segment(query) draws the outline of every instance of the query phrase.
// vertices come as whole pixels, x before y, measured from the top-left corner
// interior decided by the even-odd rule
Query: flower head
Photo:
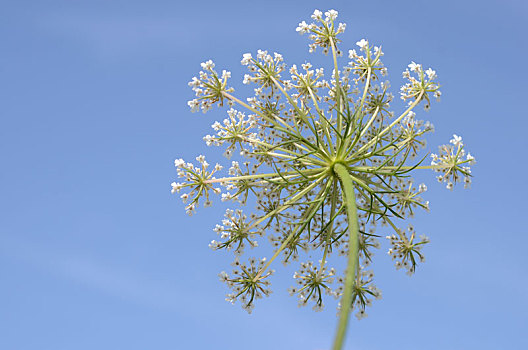
[[[329,10],[324,13],[325,17],[323,19],[323,14],[320,10],[315,10],[311,17],[316,22],[314,23],[308,24],[304,21],[301,22],[295,30],[301,34],[310,33],[310,39],[314,42],[309,45],[310,52],[314,52],[317,47],[321,47],[326,55],[331,49],[339,55],[341,55],[341,51],[337,49],[336,44],[341,41],[336,37],[345,31],[346,25],[340,22],[336,27],[335,21],[338,15],[338,12],[334,10]]]
[[[203,70],[204,71],[200,71],[198,77],[193,77],[191,81],[188,84],[195,93],[197,98],[196,98],[187,102],[192,112],[198,111],[200,107],[204,113],[211,109],[212,105],[217,102],[222,106],[225,98],[224,93],[232,92],[235,90],[227,87],[227,80],[231,75],[230,71],[223,70],[220,77],[214,69],[215,65],[212,60],[209,60],[200,64]]]
[[[430,240],[426,237],[416,238],[414,228],[400,229],[398,223],[412,217],[418,209],[429,210],[429,202],[422,198],[427,189],[425,184],[416,185],[411,176],[414,171],[429,169],[439,173],[438,179],[451,189],[464,177],[465,188],[470,184],[471,172],[469,166],[475,163],[474,157],[466,151],[461,137],[456,135],[434,155],[430,165],[422,165],[427,155],[419,156],[426,146],[425,136],[434,130],[433,124],[417,119],[416,107],[421,104],[429,111],[432,97],[440,98],[436,72],[412,61],[402,75],[408,81],[400,88],[401,98],[409,103],[407,108],[399,113],[392,111],[393,96],[388,81],[380,81],[388,72],[381,60],[383,50],[366,39],[357,40],[358,51],[351,49],[348,56],[351,61],[341,69],[337,62],[341,53],[337,36],[345,30],[345,24],[335,24],[337,10],[315,11],[311,17],[314,23],[300,22],[296,31],[311,36],[310,52],[321,46],[324,53],[332,52],[331,68],[314,67],[308,62],[287,67],[282,55],[264,50],[243,54],[241,64],[249,69],[242,82],[254,85],[254,95],[243,100],[232,95],[233,89],[226,87],[230,72],[225,71],[219,76],[212,61],[202,63],[202,72],[189,83],[198,98],[188,102],[192,109],[209,110],[214,103],[236,105],[238,109],[230,108],[222,122],[212,123],[213,134],[204,136],[206,145],[222,147],[231,165],[218,177],[223,168],[218,164],[212,169],[203,156],[196,157],[197,165],[178,159],[175,163],[180,181],[171,183],[172,193],[180,192],[189,214],[194,213],[201,197],[209,207],[211,192],[220,196],[222,201],[254,206],[253,210],[227,209],[223,220],[213,229],[220,237],[210,243],[212,249],[233,251],[237,257],[231,274],[221,273],[220,278],[232,291],[226,298],[231,302],[240,301],[246,310],[252,311],[256,299],[270,294],[270,267],[279,256],[285,264],[296,261],[307,252],[320,257],[319,263],[305,262],[295,274],[296,285],[289,292],[298,296],[300,306],[312,303],[317,312],[323,308],[325,295],[340,297],[342,306],[355,308],[357,319],[366,317],[365,308],[382,293],[373,284],[374,272],[368,269],[380,245],[378,231],[384,231],[389,241],[389,253],[397,267],[406,269],[408,274],[415,274],[417,263],[426,260],[422,248]],[[261,246],[266,235],[273,253],[270,259],[251,259],[244,265],[238,258],[246,247]],[[341,256],[348,256],[347,269],[342,275],[329,265]]]

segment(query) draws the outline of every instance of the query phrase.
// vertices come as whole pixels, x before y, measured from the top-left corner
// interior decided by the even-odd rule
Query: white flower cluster
[[[434,132],[434,128],[433,124],[427,121],[417,120],[415,118],[415,113],[412,111],[410,111],[405,118],[401,121],[400,126],[401,139],[405,142],[405,147],[408,154],[411,159],[417,156],[417,155],[421,149],[425,148],[426,144],[426,140],[424,138],[420,138],[426,133],[430,133]]]
[[[452,190],[455,184],[463,177],[464,179],[464,187],[467,188],[471,185],[471,168],[467,165],[474,165],[476,162],[475,158],[469,153],[465,152],[461,137],[457,135],[453,135],[453,139],[450,140],[451,145],[443,145],[439,147],[439,154],[431,154],[432,160],[431,165],[435,167],[435,171],[443,174],[437,176],[437,181],[446,183],[446,188]]]
[[[323,14],[320,10],[315,10],[311,17],[313,20],[318,22],[319,24],[314,23],[308,24],[304,21],[301,22],[295,30],[301,34],[311,33],[310,38],[313,42],[313,43],[309,45],[309,51],[314,52],[318,46],[323,48],[323,53],[327,54],[333,43],[334,47],[340,40],[335,37],[338,34],[344,33],[346,26],[344,23],[339,23],[336,29],[335,20],[337,18],[338,12],[334,10],[330,10],[324,13],[325,17],[323,19]],[[341,52],[337,49],[337,53],[340,57]]]
[[[428,93],[433,93],[434,97],[439,101],[441,94],[439,90],[439,86],[435,81],[437,77],[436,72],[430,68],[424,71],[421,64],[418,64],[413,61],[409,64],[407,69],[403,72],[403,77],[409,80],[409,82],[402,86],[400,91],[402,100],[409,100],[407,104],[412,105],[415,101],[419,102],[423,100],[427,101],[424,106],[424,108],[427,112],[430,108],[430,101]],[[412,71],[417,77],[410,75]]]
[[[386,237],[391,242],[391,248],[387,251],[394,261],[396,259],[395,267],[398,269],[403,268],[407,269],[406,274],[410,276],[415,272],[417,261],[424,262],[425,258],[421,251],[422,246],[427,243],[429,243],[429,239],[426,235],[421,235],[419,240],[415,240],[415,231],[413,226],[409,224],[408,231],[410,234],[410,239],[404,230],[398,230],[398,235],[394,234]]]
[[[171,193],[179,192],[184,188],[189,187],[191,192],[182,194],[180,197],[184,203],[190,202],[185,208],[188,215],[192,215],[195,211],[200,197],[205,196],[204,208],[205,207],[211,206],[212,203],[209,198],[209,190],[212,190],[216,194],[220,194],[222,189],[213,187],[213,183],[208,183],[207,180],[213,180],[216,178],[212,175],[223,168],[218,164],[210,171],[208,171],[209,163],[205,160],[205,156],[201,155],[195,158],[200,164],[200,166],[195,166],[191,163],[187,163],[182,159],[175,160],[175,165],[177,168],[177,175],[185,180],[184,184],[173,182],[171,185],[172,188]]]
[[[360,320],[368,316],[366,312],[366,307],[372,305],[372,298],[378,300],[382,299],[382,292],[373,284],[374,272],[371,270],[364,270],[364,266],[360,266],[360,270],[357,274],[354,286],[353,288],[351,309],[356,309],[357,311],[355,315],[359,321]],[[337,277],[337,282],[339,283],[339,287],[335,291],[335,296],[337,297],[341,296],[344,291],[345,278]],[[343,305],[339,304],[338,309],[340,310]]]
[[[348,56],[351,60],[346,70],[352,71],[357,77],[355,80],[356,83],[365,81],[370,70],[371,74],[371,79],[375,80],[379,79],[378,72],[383,76],[387,76],[387,70],[382,63],[381,58],[384,54],[379,46],[371,47],[367,39],[362,39],[355,44],[360,48],[360,50],[363,54],[359,55],[355,49],[349,50],[349,54]]]
[[[324,308],[323,299],[323,293],[330,295],[334,295],[334,293],[329,286],[334,280],[335,271],[332,267],[327,273],[325,266],[318,267],[314,266],[313,262],[308,262],[306,263],[301,263],[301,269],[297,272],[294,273],[293,278],[296,280],[298,287],[291,287],[289,290],[290,295],[297,294],[299,298],[298,307],[306,306],[309,300],[316,302],[312,309],[315,311],[320,311]]]
[[[211,109],[212,105],[217,102],[220,102],[219,106],[223,106],[224,96],[223,92],[233,92],[234,88],[227,88],[227,80],[231,77],[231,73],[229,71],[223,70],[220,78],[214,69],[215,65],[212,60],[208,60],[208,61],[201,63],[202,71],[199,72],[199,77],[193,77],[191,81],[188,84],[195,93],[198,98],[188,101],[188,104],[192,112],[196,112],[201,108],[204,113]]]
[[[321,99],[317,93],[319,88],[325,87],[329,87],[329,84],[324,80],[318,80],[324,76],[324,72],[323,68],[318,68],[314,71],[311,63],[307,62],[301,65],[305,73],[300,73],[296,65],[292,66],[289,71],[291,75],[291,80],[285,80],[284,83],[285,90],[297,89],[297,93],[290,96],[295,99],[299,98],[304,101],[314,98],[318,101]]]
[[[393,195],[396,201],[396,205],[395,210],[403,217],[414,217],[414,210],[418,207],[429,210],[429,202],[424,200],[418,196],[427,191],[427,186],[423,183],[418,186],[418,189],[415,188],[412,180],[403,180],[398,186],[400,191]]]
[[[238,201],[241,205],[245,205],[249,194],[262,186],[256,184],[252,184],[249,180],[242,178],[237,181],[235,181],[223,184],[227,191],[232,191],[230,192],[222,193],[222,202],[233,200]],[[229,169],[229,175],[234,176],[232,177],[239,176],[241,177],[256,173],[257,166],[254,163],[252,166],[250,162],[244,162],[243,165],[245,167],[244,172],[237,161],[232,161],[232,165]],[[257,217],[253,212],[252,218]],[[229,155],[224,155],[229,158]]]
[[[394,98],[393,94],[387,91],[390,87],[390,82],[386,81],[379,84],[373,85],[372,89],[368,93],[367,97],[365,101],[365,109],[367,113],[375,113],[378,109],[376,123],[381,123],[385,115],[392,118],[394,116],[394,112],[389,110],[390,104]]]
[[[256,59],[254,59],[250,53],[244,54],[240,64],[248,66],[248,70],[254,75],[245,74],[243,82],[244,84],[255,83],[265,88],[270,88],[274,89],[276,85],[273,80],[280,80],[281,76],[280,74],[286,67],[281,54],[275,52],[273,58],[267,51],[259,50],[258,49]]]
[[[229,251],[234,249],[235,255],[239,256],[243,253],[246,243],[252,248],[258,246],[258,242],[254,238],[262,233],[258,229],[258,225],[253,225],[253,222],[247,220],[247,216],[243,214],[242,210],[238,209],[234,211],[230,209],[227,209],[225,215],[225,219],[222,220],[222,225],[217,224],[214,230],[220,237],[223,241],[219,242],[215,240],[211,241],[209,247],[214,250],[222,249],[224,248]]]
[[[266,258],[259,260],[250,257],[248,265],[240,262],[237,257],[232,265],[234,267],[231,277],[223,270],[219,275],[220,281],[226,283],[233,292],[226,295],[226,300],[234,304],[237,299],[242,303],[242,307],[250,314],[254,308],[254,302],[264,296],[268,296],[273,292],[268,288],[270,284],[266,278],[273,274],[275,270],[269,270],[265,273],[262,273],[262,268],[265,266]]]
[[[224,155],[229,159],[237,145],[241,145],[243,143],[250,143],[258,141],[257,134],[251,131],[256,127],[256,121],[253,115],[246,118],[245,114],[232,108],[227,113],[229,117],[223,120],[223,124],[216,122],[211,126],[216,131],[216,136],[208,135],[203,138],[207,145],[222,146],[225,142],[229,145],[226,149]],[[250,152],[242,148],[241,152]]]
[[[287,240],[292,228],[293,227],[288,226],[280,225],[276,225],[275,229],[281,235],[277,236],[269,233],[269,240],[273,248],[279,249],[283,243],[286,247],[282,249],[283,255],[283,264],[286,265],[293,261],[298,261],[299,257],[300,251],[308,252],[309,248],[308,242],[301,236],[297,236],[292,239]]]

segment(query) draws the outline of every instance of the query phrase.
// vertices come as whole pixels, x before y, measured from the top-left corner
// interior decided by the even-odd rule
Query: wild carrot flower
[[[178,159],[175,164],[182,183],[172,183],[172,193],[180,192],[188,214],[192,215],[201,201],[206,206],[211,205],[211,193],[219,195],[222,201],[231,201],[241,206],[255,202],[254,211],[227,210],[224,219],[213,230],[220,236],[209,245],[214,250],[232,250],[236,256],[233,273],[222,272],[219,277],[232,291],[226,298],[231,302],[240,301],[247,312],[253,310],[256,300],[270,294],[271,265],[280,257],[285,264],[298,260],[304,250],[320,257],[320,262],[304,261],[293,277],[298,283],[288,291],[298,296],[300,307],[311,303],[316,311],[322,310],[325,296],[341,297],[338,329],[333,349],[341,349],[350,310],[355,309],[358,320],[366,316],[365,308],[383,295],[373,282],[374,272],[367,269],[380,246],[379,237],[386,236],[390,247],[388,251],[397,269],[404,268],[409,276],[415,272],[418,263],[425,260],[422,248],[430,240],[424,236],[417,238],[413,227],[402,228],[405,219],[413,216],[417,209],[429,210],[429,202],[421,198],[428,188],[423,184],[416,185],[410,176],[412,172],[423,169],[434,170],[449,189],[462,180],[469,186],[474,157],[467,152],[460,136],[454,135],[449,144],[440,147],[438,154],[431,154],[431,165],[423,165],[427,155],[418,157],[426,145],[425,136],[434,130],[433,124],[417,119],[416,109],[420,104],[429,111],[433,98],[439,100],[441,95],[435,71],[412,61],[403,73],[406,82],[400,89],[401,98],[407,102],[407,108],[398,115],[390,109],[393,99],[388,81],[381,81],[388,73],[381,59],[384,51],[365,39],[357,40],[357,49],[348,50],[349,62],[340,70],[337,58],[342,55],[339,36],[345,31],[345,24],[335,22],[338,14],[334,9],[326,12],[315,10],[312,16],[313,23],[300,22],[296,32],[310,35],[310,53],[321,47],[324,54],[331,53],[333,72],[325,79],[324,67],[315,68],[309,63],[287,67],[281,54],[258,50],[256,54],[244,53],[240,63],[248,68],[243,84],[255,84],[254,95],[244,100],[233,96],[234,89],[227,86],[231,73],[225,70],[220,75],[211,60],[202,63],[202,71],[189,82],[197,97],[189,102],[190,110],[207,112],[214,104],[230,106],[225,120],[211,124],[214,132],[203,137],[207,145],[223,147],[227,158],[236,157],[222,176],[218,175],[224,168],[217,164],[212,170],[203,156],[196,157],[197,165]],[[239,257],[247,247],[251,248],[265,243],[264,236],[268,238],[273,251],[272,258],[240,262]],[[347,269],[341,274],[328,265],[340,256],[347,256]]]

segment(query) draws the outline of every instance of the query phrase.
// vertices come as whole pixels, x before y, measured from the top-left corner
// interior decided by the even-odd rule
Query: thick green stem
[[[354,189],[354,185],[347,169],[343,164],[336,163],[333,168],[339,179],[342,187],[343,201],[346,206],[348,223],[349,237],[349,242],[348,246],[349,250],[344,292],[341,301],[341,308],[338,325],[334,342],[333,350],[341,350],[343,345],[346,333],[352,300],[354,284],[356,277],[356,272],[358,264],[358,231],[359,233],[358,219]]]

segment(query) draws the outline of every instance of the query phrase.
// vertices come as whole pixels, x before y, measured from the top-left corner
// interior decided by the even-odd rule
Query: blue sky
[[[295,32],[296,23],[308,19],[315,8],[339,10],[339,20],[347,23],[343,48],[352,48],[361,37],[384,46],[384,59],[395,94],[402,81],[400,73],[412,59],[437,70],[444,98],[427,113],[417,115],[434,123],[437,131],[428,139],[430,151],[459,133],[476,159],[472,189],[446,191],[428,171],[417,177],[428,184],[432,212],[413,219],[418,232],[427,234],[433,242],[425,249],[427,260],[411,279],[395,269],[382,250],[376,255],[376,279],[385,296],[368,310],[368,319],[351,321],[346,349],[527,349],[528,302],[526,204],[526,105],[525,101],[528,7],[524,1],[374,1],[364,2],[336,1],[245,2],[103,1],[3,1],[0,16],[0,153],[2,161],[0,176],[0,348],[12,350],[109,349],[328,349],[336,321],[334,304],[321,313],[297,308],[295,299],[287,295],[293,269],[277,267],[273,295],[257,305],[252,315],[223,301],[226,290],[216,277],[219,271],[227,269],[232,257],[207,248],[226,206],[219,204],[188,218],[179,199],[170,195],[170,183],[177,177],[172,161],[205,153],[213,161],[221,161],[221,152],[206,147],[202,139],[213,122],[224,118],[225,111],[216,108],[207,115],[191,114],[186,103],[193,95],[186,83],[200,70],[199,63],[210,58],[233,73],[232,80],[243,96],[241,54],[262,48],[282,53],[288,65],[309,61],[324,65],[328,57],[308,54],[308,40]]]

